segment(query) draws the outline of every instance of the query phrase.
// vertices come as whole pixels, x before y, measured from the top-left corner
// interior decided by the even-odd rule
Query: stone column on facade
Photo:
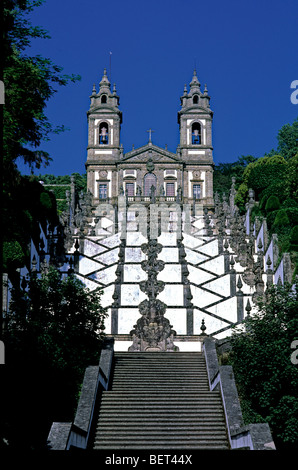
[[[182,191],[182,195],[181,202],[182,204],[184,194],[183,193],[183,169],[180,165],[178,169],[177,167],[177,189],[180,185]]]
[[[117,186],[118,180],[118,174],[117,170],[112,170],[111,192],[112,198],[113,201],[117,202],[118,192],[118,184]]]
[[[89,169],[87,169],[87,190],[88,190],[94,195],[93,178],[93,171]]]
[[[209,118],[206,123],[206,145],[212,147],[212,122]]]
[[[137,190],[138,185],[141,189],[141,194],[138,194],[137,191],[136,191],[136,195],[137,193],[139,197],[143,195],[143,189],[141,173],[141,168],[137,168],[136,171],[136,190]]]
[[[206,170],[205,176],[206,192],[206,196],[207,202],[208,204],[212,203],[213,197],[213,172],[210,168],[209,170]]]
[[[88,133],[88,144],[89,146],[93,146],[94,144],[94,122],[95,122],[94,118],[89,118]]]
[[[183,190],[184,198],[184,202],[187,202],[190,197],[189,195],[188,188],[188,170],[186,169],[184,169],[183,174],[184,183]]]
[[[118,170],[118,187],[117,191],[119,195],[120,193],[120,188],[122,187],[124,191],[123,180],[123,168],[122,168]]]

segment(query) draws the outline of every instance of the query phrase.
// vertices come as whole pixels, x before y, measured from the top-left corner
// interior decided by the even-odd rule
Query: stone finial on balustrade
[[[266,272],[267,279],[266,286],[266,291],[267,291],[272,287],[273,283],[273,271],[271,267],[272,263],[272,261],[270,257],[270,255],[268,255],[266,262],[267,267]]]
[[[249,316],[251,312],[252,308],[250,302],[249,298],[248,300],[247,298],[246,308],[245,306],[246,315]]]
[[[205,332],[207,328],[205,324],[205,320],[203,318],[202,320],[200,329],[201,331],[200,335],[203,336],[207,336],[207,334]]]

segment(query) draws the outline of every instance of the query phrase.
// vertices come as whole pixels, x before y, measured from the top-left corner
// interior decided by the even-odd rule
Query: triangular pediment
[[[147,144],[147,145],[131,151],[125,154],[121,160],[122,163],[127,162],[131,163],[136,162],[147,162],[150,157],[154,163],[162,162],[163,163],[169,163],[178,162],[182,161],[177,157],[177,155],[165,149],[159,147],[152,144]]]

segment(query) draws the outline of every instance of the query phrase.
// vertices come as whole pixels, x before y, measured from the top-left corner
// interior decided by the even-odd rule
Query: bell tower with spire
[[[210,98],[206,85],[203,93],[201,87],[195,68],[189,90],[185,84],[183,96],[180,98],[181,102],[181,108],[178,114],[178,120],[180,132],[180,146],[179,151],[185,166],[184,173],[184,196],[190,199],[199,199],[205,205],[211,207],[214,205],[213,196],[213,166],[212,127],[213,112],[210,108]]]
[[[99,84],[99,90],[97,94],[95,84],[90,97],[90,108],[87,113],[88,123],[88,141],[86,166],[87,174],[87,188],[93,194],[95,203],[100,199],[105,199],[110,198],[116,195],[117,190],[116,186],[117,182],[117,176],[115,170],[115,163],[120,157],[120,131],[122,120],[122,113],[119,109],[119,98],[117,94],[115,83],[112,92],[106,69],[104,69],[104,73],[102,79]]]

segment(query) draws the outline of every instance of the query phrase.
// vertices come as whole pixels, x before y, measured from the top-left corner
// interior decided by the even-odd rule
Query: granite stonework
[[[108,317],[106,321],[106,333],[115,338],[117,351],[127,350],[127,342],[131,331],[141,316],[140,305],[147,299],[147,294],[141,287],[148,277],[143,267],[148,260],[148,253],[142,249],[154,233],[161,248],[156,259],[163,263],[163,269],[157,273],[156,282],[163,283],[163,289],[157,292],[156,299],[166,305],[164,316],[170,323],[176,333],[176,345],[184,337],[182,343],[189,342],[188,351],[192,346],[196,351],[200,348],[193,339],[201,334],[201,326],[203,320],[207,329],[207,334],[219,340],[231,335],[232,329],[256,309],[255,302],[258,297],[265,295],[265,286],[275,281],[270,269],[264,270],[264,253],[261,246],[263,230],[260,236],[256,237],[245,231],[245,219],[241,217],[233,204],[216,199],[215,212],[193,208],[190,212],[185,205],[181,205],[181,217],[177,219],[177,212],[162,212],[157,220],[157,229],[152,232],[150,222],[154,214],[158,213],[158,208],[153,203],[143,207],[142,215],[146,220],[145,229],[136,224],[127,231],[127,221],[137,220],[138,214],[129,213],[129,203],[120,208],[125,212],[117,212],[117,217],[110,214],[110,232],[104,235],[102,231],[93,227],[101,227],[100,217],[89,218],[89,228],[80,239],[77,250],[77,256],[74,246],[70,250],[77,259],[75,274],[92,290],[99,287],[102,289],[102,305],[108,308]],[[167,230],[167,220],[176,220],[178,231]],[[103,219],[107,217],[106,211],[97,210],[96,213],[101,213]],[[272,242],[268,249],[272,250]]]

